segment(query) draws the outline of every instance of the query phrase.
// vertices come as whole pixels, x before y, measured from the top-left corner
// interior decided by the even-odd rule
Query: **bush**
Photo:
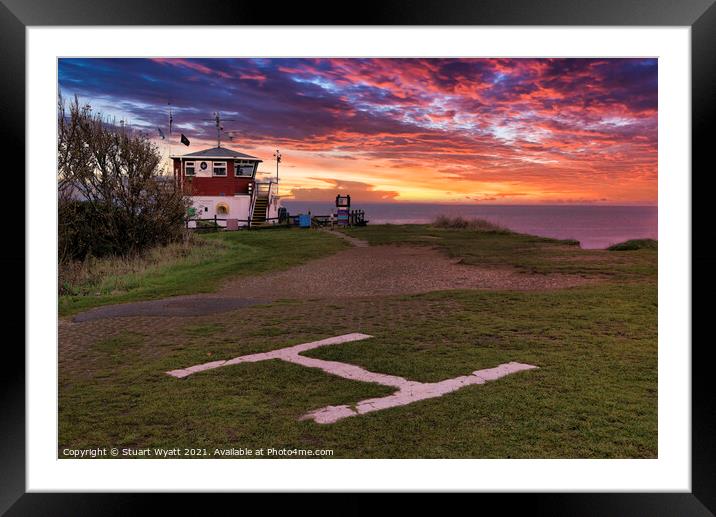
[[[83,260],[88,257],[99,257],[117,254],[122,254],[124,246],[111,237],[104,227],[103,221],[112,218],[113,214],[105,214],[100,217],[95,217],[95,212],[89,203],[75,200],[68,200],[59,203],[58,219],[59,223],[58,240],[60,262],[71,260]]]
[[[453,217],[444,215],[440,215],[435,218],[432,224],[433,227],[451,229],[464,229],[481,232],[508,233],[512,233],[506,228],[483,219],[479,219],[475,218],[471,219],[467,219],[460,216]]]
[[[615,244],[607,248],[610,251],[631,251],[643,249],[658,249],[658,241],[651,239],[633,239],[621,243]]]

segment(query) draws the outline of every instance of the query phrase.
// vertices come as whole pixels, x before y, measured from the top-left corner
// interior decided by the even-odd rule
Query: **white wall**
[[[240,195],[236,196],[199,196],[191,197],[192,206],[197,210],[196,218],[207,219],[212,218],[216,215],[219,219],[248,219],[251,197],[248,195]],[[226,204],[229,209],[228,215],[222,214],[217,214],[216,209],[220,203]],[[246,223],[239,222],[240,225],[245,225]]]
[[[274,218],[278,217],[278,209],[280,205],[278,197],[274,196],[273,197],[268,207],[267,214],[267,218]],[[278,221],[269,221],[275,223]]]

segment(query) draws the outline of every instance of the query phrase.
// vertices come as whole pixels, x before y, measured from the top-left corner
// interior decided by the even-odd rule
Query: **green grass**
[[[194,246],[188,255],[154,267],[144,268],[135,273],[105,276],[99,283],[79,294],[61,295],[59,299],[59,316],[67,316],[90,308],[109,304],[156,299],[172,296],[215,291],[227,278],[250,274],[255,274],[271,270],[285,269],[319,257],[334,253],[347,246],[343,241],[319,232],[311,232],[294,229],[279,229],[274,231],[234,232],[224,232],[194,236],[202,245]]]
[[[224,329],[224,325],[220,323],[211,323],[209,324],[189,325],[184,327],[184,331],[189,335],[194,336],[211,336],[218,333]]]
[[[618,256],[605,250],[585,250],[580,248],[575,240],[560,240],[502,231],[472,231],[468,229],[441,228],[429,225],[373,225],[343,230],[347,234],[367,241],[374,245],[391,244],[422,245],[439,247],[452,258],[460,258],[464,264],[499,267],[512,266],[523,272],[540,274],[559,273],[627,280],[655,276],[657,271],[656,248],[643,248],[628,256]]]
[[[655,457],[657,453],[657,381],[655,287],[626,290],[611,286],[567,290],[563,295],[466,291],[360,301],[359,311],[326,303],[285,303],[272,309],[255,307],[220,318],[233,321],[220,333],[196,337],[182,328],[158,336],[147,333],[141,346],[127,337],[86,351],[60,368],[60,446],[82,448],[103,444],[130,447],[286,447],[334,449],[335,457],[488,457],[569,458]],[[304,413],[327,405],[348,404],[392,392],[389,388],[341,379],[310,368],[274,361],[221,368],[178,380],[163,374],[169,369],[271,349],[352,331],[368,332],[374,339],[311,351],[307,355],[359,364],[369,369],[423,381],[436,381],[514,360],[538,365],[541,369],[517,374],[480,386],[472,386],[445,396],[326,425],[297,420]]]
[[[497,267],[511,264],[527,273],[564,271],[598,277],[597,284],[569,289],[519,292],[466,290],[344,300],[288,300],[215,315],[186,318],[179,324],[173,318],[102,320],[60,328],[59,409],[59,451],[66,447],[206,447],[211,458],[216,447],[332,449],[337,458],[657,458],[657,318],[656,249],[641,249],[629,253],[593,252],[551,240],[511,234],[485,236],[469,230],[444,230],[427,227],[384,226],[350,230],[350,234],[374,242],[434,245],[470,264],[483,263]],[[448,395],[324,425],[298,420],[301,415],[327,405],[349,404],[390,393],[391,388],[347,380],[279,360],[219,368],[178,380],[163,372],[208,361],[274,349],[349,332],[365,332],[374,338],[312,350],[305,355],[358,364],[370,370],[430,383],[510,361],[532,363],[540,369],[522,372],[482,385],[469,386]],[[305,232],[292,246],[312,245],[315,232]]]

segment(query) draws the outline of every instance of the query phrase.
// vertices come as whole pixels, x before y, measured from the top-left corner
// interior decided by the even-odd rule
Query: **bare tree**
[[[61,97],[58,104],[58,179],[60,258],[82,258],[88,254],[96,255],[137,253],[153,245],[164,244],[183,237],[187,199],[174,183],[160,173],[161,156],[156,146],[143,134],[129,129],[115,121],[93,113],[89,105],[81,106],[77,97],[67,107]]]

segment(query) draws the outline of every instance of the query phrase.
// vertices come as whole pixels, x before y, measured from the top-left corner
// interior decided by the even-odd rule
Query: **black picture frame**
[[[6,171],[4,187],[28,200],[23,176],[12,175],[25,155],[25,30],[27,26],[68,25],[424,25],[681,26],[691,27],[692,119],[692,276],[700,272],[698,283],[692,282],[692,330],[702,329],[709,305],[696,303],[700,294],[706,301],[714,286],[712,270],[716,263],[716,252],[710,251],[707,237],[713,233],[705,202],[713,191],[709,182],[715,169],[711,161],[709,127],[716,119],[716,0],[516,0],[364,1],[339,16],[334,4],[306,3],[233,2],[176,0],[151,2],[134,0],[0,0],[0,55],[4,70],[0,100],[1,132],[5,155],[14,157],[12,170]],[[543,494],[480,494],[481,504],[489,502],[534,515],[650,515],[713,515],[716,510],[716,428],[709,339],[699,340],[695,331],[691,343],[675,343],[671,346],[692,346],[692,491],[688,493]],[[3,364],[24,366],[2,367],[0,466],[0,511],[12,515],[127,515],[146,507],[148,494],[51,494],[25,493],[25,354],[18,340],[5,339]],[[25,269],[25,229],[16,218],[3,226],[7,244],[2,259],[8,292],[25,292],[20,277],[16,272]],[[184,494],[161,494],[162,513],[191,511],[194,504],[201,504],[201,514],[211,513],[211,508],[226,503],[225,497],[210,496],[199,503]],[[24,297],[14,296],[6,311],[6,332],[13,323],[24,338]],[[368,510],[366,503],[352,503],[356,496],[343,496],[340,507]],[[420,496],[412,500],[421,504]]]

